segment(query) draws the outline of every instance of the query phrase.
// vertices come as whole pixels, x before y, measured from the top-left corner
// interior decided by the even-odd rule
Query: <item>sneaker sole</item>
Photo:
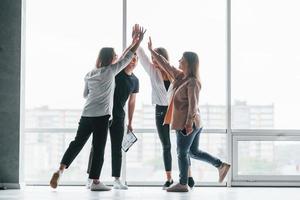
[[[56,172],[52,175],[52,177],[50,181],[50,186],[55,189],[56,187],[57,189],[58,184],[59,174],[60,173]]]
[[[168,190],[168,189],[165,191],[170,192],[189,192],[188,188],[187,190]]]
[[[119,190],[128,190],[128,187],[114,186],[113,185],[112,189]]]
[[[166,190],[174,185],[172,184],[168,187],[163,186],[162,190]]]
[[[114,188],[112,189],[119,190],[128,190],[128,188]]]
[[[91,187],[91,191],[110,191],[112,189],[92,189]]]

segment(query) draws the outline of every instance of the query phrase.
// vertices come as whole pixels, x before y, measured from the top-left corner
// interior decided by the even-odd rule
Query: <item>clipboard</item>
[[[125,152],[127,152],[132,145],[137,141],[137,138],[133,132],[129,131],[128,130],[127,134],[124,135],[122,142],[122,150]]]

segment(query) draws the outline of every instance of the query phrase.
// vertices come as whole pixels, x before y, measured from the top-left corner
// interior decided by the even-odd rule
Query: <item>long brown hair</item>
[[[197,54],[196,53],[187,51],[183,53],[183,57],[184,57],[188,64],[188,72],[187,77],[192,77],[198,80],[201,86],[201,84],[199,72],[199,59]]]
[[[166,49],[162,47],[157,47],[159,48],[155,48],[154,51],[158,53],[158,54],[162,56],[167,60],[169,61],[169,57],[168,53]]]
[[[96,67],[100,67],[107,66],[111,64],[112,64],[113,59],[115,55],[115,53],[114,48],[110,47],[105,47],[101,49],[98,56],[97,60]]]

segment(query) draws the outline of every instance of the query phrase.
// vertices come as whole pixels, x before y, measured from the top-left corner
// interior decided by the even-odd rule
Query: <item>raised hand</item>
[[[132,39],[132,45],[136,44],[138,42],[139,38],[139,34],[140,33],[136,32],[134,34],[133,32]]]
[[[133,26],[132,31],[132,43],[125,49],[120,57],[120,59],[124,58],[124,57],[128,51],[132,51],[130,52],[135,53],[140,44],[143,39],[144,35],[146,31],[145,29],[137,24]]]
[[[140,44],[143,39],[144,35],[146,31],[147,30],[137,24],[135,24],[132,29],[132,41],[131,45],[128,46],[123,53],[121,57],[125,55],[126,53],[126,52],[130,51],[134,53],[134,51],[135,53]]]
[[[140,43],[143,39],[144,37],[144,33],[145,34],[147,30],[142,27],[140,27],[139,37]]]
[[[137,24],[133,27],[132,35],[133,39],[132,44],[140,43],[143,39],[144,35],[146,31],[147,30]]]
[[[137,24],[135,24],[132,28],[132,38],[134,38],[135,34],[137,34],[139,31],[140,26]]]

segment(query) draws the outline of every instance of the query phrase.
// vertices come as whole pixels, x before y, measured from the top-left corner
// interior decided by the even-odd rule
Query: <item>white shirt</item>
[[[159,69],[154,66],[153,65],[150,61],[149,57],[145,54],[144,50],[140,47],[139,47],[137,51],[137,54],[140,61],[143,67],[150,77],[152,88],[152,104],[154,104],[164,106],[168,106],[170,93],[172,90],[172,85],[171,83],[168,92],[165,87],[163,78],[161,73]]]
[[[87,99],[81,116],[90,117],[95,117],[108,115],[112,115],[113,97],[115,85],[115,76],[130,63],[133,57],[133,53],[130,51],[124,56],[125,57],[114,64],[94,69],[88,73],[85,77],[85,85],[83,97]]]

